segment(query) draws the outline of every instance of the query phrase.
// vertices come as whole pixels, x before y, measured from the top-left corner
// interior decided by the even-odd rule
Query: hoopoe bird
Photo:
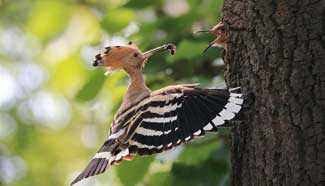
[[[194,32],[196,33],[211,33],[217,36],[217,38],[209,44],[207,48],[203,51],[206,52],[209,48],[214,47],[218,47],[226,49],[226,36],[223,22],[219,22],[219,23],[212,28],[213,29],[207,30],[202,30]]]
[[[153,55],[162,51],[168,51],[172,54],[176,53],[176,48],[174,44],[169,44],[158,47],[143,53],[133,44],[130,43],[126,46],[115,46],[107,47],[105,52],[96,55],[96,59],[93,64],[95,66],[107,67],[109,71],[123,70],[129,75],[129,84],[121,105],[113,119],[109,134],[104,143],[88,165],[73,181],[71,185],[76,183],[85,178],[102,173],[110,166],[114,164],[118,164],[123,160],[131,160],[134,155],[149,155],[168,150],[179,145],[190,141],[196,137],[202,136],[207,132],[217,131],[217,128],[222,125],[227,121],[233,119],[240,110],[244,101],[242,94],[220,89],[206,89],[200,88],[195,84],[186,84],[169,86],[152,92],[146,85],[142,73],[142,69],[145,62]]]

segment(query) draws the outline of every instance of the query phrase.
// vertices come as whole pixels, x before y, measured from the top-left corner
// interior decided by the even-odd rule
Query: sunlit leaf
[[[133,20],[134,14],[130,9],[122,8],[124,9],[117,9],[109,11],[108,12],[104,18],[101,23],[103,28],[107,31],[111,33],[119,32],[120,30],[124,28]]]
[[[119,71],[120,72],[115,72],[108,76],[107,75],[107,80],[105,83],[103,88],[111,92],[112,96],[112,99],[118,103],[123,99],[125,91],[126,91],[127,87],[128,84],[127,79],[128,78],[125,72]],[[120,104],[115,104],[114,107],[113,111],[117,111],[118,107],[119,109]]]
[[[51,65],[46,63],[46,61],[41,61],[44,62],[46,66],[47,65],[51,66],[51,77],[48,83],[49,88],[57,92],[62,92],[69,96],[73,96],[74,94],[82,84],[82,82],[84,79],[85,71],[82,66],[82,63],[80,59],[78,54],[70,54],[70,56],[69,56],[62,61],[58,62],[56,65],[52,66]]]
[[[78,101],[88,101],[94,98],[98,93],[101,89],[106,79],[106,78],[104,75],[105,69],[97,69],[90,77],[78,93],[76,97]]]
[[[63,33],[57,38],[47,45],[45,50],[43,54],[44,58],[48,61],[55,62],[64,58],[70,55],[74,52],[79,52],[80,48],[90,44],[97,43],[100,36],[100,25],[98,20],[94,13],[89,8],[82,6],[75,6],[71,11],[71,16],[69,20],[69,24],[68,24],[64,33]]]
[[[151,156],[142,157],[136,156],[133,160],[128,162],[124,161],[117,167],[117,172],[120,179],[124,186],[132,186],[136,185],[139,181],[143,180],[144,175],[146,174],[150,165],[153,160],[153,157]]]
[[[169,172],[160,172],[158,173],[157,173],[150,175],[148,182],[147,180],[147,185],[158,186],[172,186],[171,179],[172,178]]]
[[[70,6],[62,2],[52,1],[38,1],[33,7],[32,12],[30,16],[28,21],[27,28],[30,32],[41,39],[46,41],[64,30],[66,25],[67,25],[69,16],[69,10]]]

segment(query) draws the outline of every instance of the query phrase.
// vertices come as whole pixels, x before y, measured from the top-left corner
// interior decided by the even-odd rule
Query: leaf
[[[160,186],[172,186],[171,181],[171,176],[169,172],[159,172],[157,173],[151,174],[148,181],[146,182],[147,184],[145,185]]]
[[[199,164],[207,159],[209,159],[211,154],[217,149],[220,147],[220,141],[215,138],[215,135],[211,134],[212,135],[206,136],[199,141],[195,142],[194,142],[186,146],[186,147],[180,155],[177,160],[177,162],[182,163],[189,165],[195,165]],[[211,142],[209,141],[214,140]]]
[[[95,97],[101,89],[106,79],[106,78],[104,75],[105,69],[97,69],[90,77],[78,93],[76,97],[77,100],[81,102],[89,101]]]
[[[128,161],[123,161],[117,168],[117,173],[120,179],[124,186],[132,186],[136,185],[139,181],[143,180],[144,177],[148,170],[150,165],[154,158],[152,156],[148,156],[144,157],[135,156],[132,161],[126,162]]]
[[[83,82],[85,78],[85,71],[82,65],[82,61],[81,61],[78,53],[73,53],[69,56],[68,56],[62,60],[58,61],[57,60],[57,64],[52,66],[51,64],[47,62],[47,59],[42,60],[43,64],[48,65],[48,68],[52,70],[51,77],[50,75],[50,79],[48,82],[48,87],[52,90],[56,92],[61,92],[65,94],[65,95],[72,96],[79,90],[79,87],[81,87]]]
[[[161,5],[161,0],[154,0],[156,1],[150,0],[139,0],[133,1],[135,0],[129,0],[128,3],[127,3],[123,6],[127,7],[134,8],[145,8],[151,6],[157,6]]]
[[[132,10],[124,8],[122,8],[120,9],[110,10],[106,15],[102,21],[101,23],[103,28],[107,31],[111,33],[115,33],[120,31],[124,28],[133,20],[134,14]]]
[[[207,151],[201,155],[206,156],[206,157],[200,160],[204,161],[197,161],[192,163],[186,162],[180,162],[174,163],[171,171],[172,179],[172,185],[183,186],[195,186],[199,185],[210,186],[220,186],[229,185],[229,153],[228,154],[225,145],[218,145],[218,147],[212,148],[208,149],[209,144],[204,151],[201,147],[196,149],[196,153],[192,148],[192,151],[183,151],[183,154],[187,153],[187,157],[192,156],[200,155],[198,150],[203,150],[202,152]],[[188,154],[193,152],[195,154]],[[213,150],[214,152],[210,151]]]
[[[33,34],[38,37],[43,41],[46,41],[50,39],[56,35],[64,30],[69,20],[69,14],[70,16],[69,8],[66,4],[58,2],[46,1],[38,1],[33,7],[32,12],[29,18],[27,25],[27,29]]]
[[[193,166],[181,164],[179,163],[174,164],[171,172],[172,176],[172,185],[183,186],[195,186],[199,185],[214,186],[221,185],[218,183],[223,182],[224,178],[223,178],[227,173],[227,167],[225,163],[208,160],[198,165]]]

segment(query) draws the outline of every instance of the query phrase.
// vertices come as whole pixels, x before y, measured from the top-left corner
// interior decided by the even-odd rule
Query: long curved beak
[[[216,34],[212,31],[214,30],[200,30],[193,33],[196,34],[203,33]],[[215,43],[215,41],[211,42],[208,46],[203,52],[203,53],[207,52],[209,48],[213,47]]]
[[[194,34],[205,33],[209,33],[213,34],[213,31],[211,30],[198,30],[200,31],[195,31]]]
[[[209,44],[207,48],[202,52],[205,53],[209,50],[207,49],[209,49],[214,46],[215,42],[217,41],[215,40]]]
[[[173,55],[176,53],[176,46],[173,44],[166,44],[161,46],[160,46],[150,50],[143,53],[144,59],[147,59],[153,55],[159,52],[168,50],[172,56]]]

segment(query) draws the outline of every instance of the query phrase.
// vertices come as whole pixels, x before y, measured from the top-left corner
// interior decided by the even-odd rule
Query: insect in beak
[[[176,52],[176,46],[173,44],[166,44],[161,46],[150,50],[143,53],[145,59],[147,59],[153,55],[159,52],[167,50],[169,51],[171,55],[174,55]]]

